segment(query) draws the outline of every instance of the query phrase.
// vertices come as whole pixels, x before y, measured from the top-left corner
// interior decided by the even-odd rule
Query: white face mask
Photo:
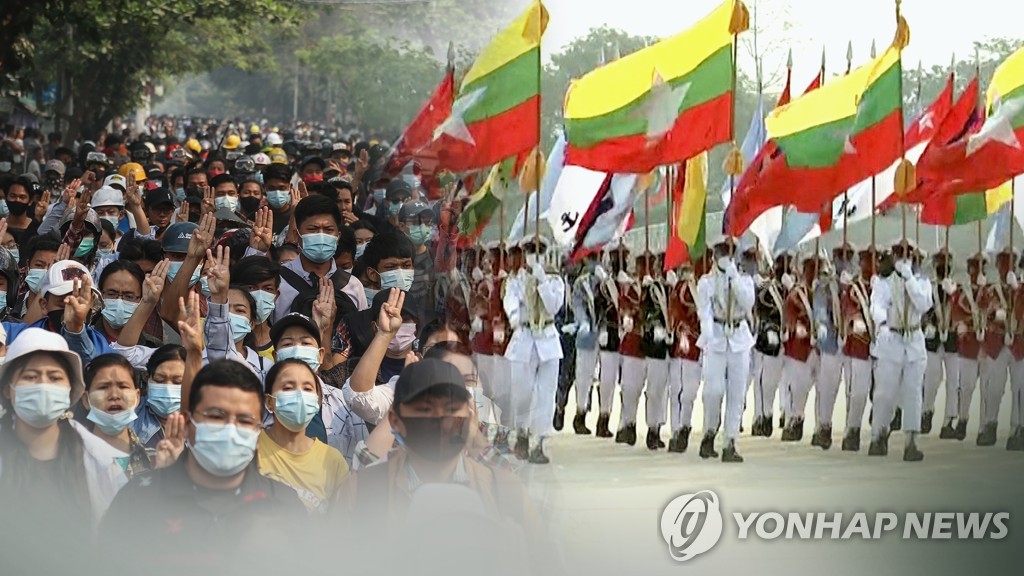
[[[215,208],[227,208],[233,212],[233,211],[237,210],[239,202],[238,198],[233,196],[224,196],[215,198]]]
[[[726,255],[718,258],[717,263],[718,267],[722,270],[724,270],[731,264],[733,260],[731,256]]]

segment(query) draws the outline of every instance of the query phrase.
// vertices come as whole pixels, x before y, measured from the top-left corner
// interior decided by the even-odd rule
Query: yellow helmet
[[[250,127],[250,134],[255,135],[260,133],[260,129],[258,125],[254,124],[253,123]]]
[[[230,134],[226,139],[224,143],[223,148],[227,150],[232,150],[237,149],[240,144],[241,144],[241,140],[239,136],[234,134]]]
[[[287,164],[288,162],[287,155],[282,148],[272,148],[268,153],[272,164]]]
[[[197,139],[192,138],[187,141],[185,145],[186,148],[197,154],[202,153],[202,147]]]
[[[131,162],[121,166],[118,172],[121,176],[127,177],[129,173],[133,175],[136,182],[142,182],[147,179],[145,171],[141,165],[137,163]]]

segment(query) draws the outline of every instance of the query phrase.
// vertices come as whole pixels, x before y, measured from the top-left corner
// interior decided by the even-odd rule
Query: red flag
[[[438,155],[433,146],[435,130],[451,115],[454,91],[454,70],[449,66],[444,77],[431,96],[395,144],[384,172],[389,177],[396,177],[409,162],[415,160],[420,164],[423,180],[433,177],[438,165]]]
[[[672,191],[672,201],[673,209],[670,213],[666,232],[668,240],[664,260],[665,271],[670,270],[690,261],[689,249],[685,242],[675,233],[677,229],[680,215],[678,209],[683,200],[686,178],[685,163],[676,167],[677,174]],[[704,215],[706,226],[706,211]]]
[[[964,170],[967,165],[963,161],[966,157],[966,149],[968,138],[979,130],[984,122],[984,116],[979,107],[979,82],[976,77],[968,86],[940,126],[936,134],[918,162],[917,174],[918,178],[918,187],[906,197],[908,202],[926,202],[938,195],[969,193],[994,188],[1007,179],[1003,179],[990,185],[980,183],[975,187],[967,187],[970,182],[986,179],[983,177],[971,176]],[[981,155],[986,146],[975,155]]]

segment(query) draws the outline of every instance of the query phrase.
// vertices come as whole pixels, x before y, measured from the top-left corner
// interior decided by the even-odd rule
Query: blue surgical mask
[[[367,287],[364,287],[364,292],[368,303],[372,303],[374,299],[379,292],[379,290]]]
[[[114,229],[117,230],[119,223],[119,218],[116,216],[100,216],[99,219],[104,220],[110,222]]]
[[[17,264],[20,260],[20,251],[18,248],[10,249],[9,250],[14,260],[15,264]]]
[[[183,262],[171,262],[168,268],[167,281],[172,283],[183,264]],[[200,280],[200,269],[197,265],[193,272],[189,282],[189,286],[193,286]]]
[[[57,422],[60,417],[70,409],[70,387],[44,383],[34,385],[18,386],[13,387],[15,397],[14,404],[15,414],[28,425],[38,429],[47,428]]]
[[[120,299],[107,299],[103,299],[104,307],[102,311],[102,315],[113,328],[122,328],[129,320],[139,305],[139,303],[130,302]]]
[[[363,243],[361,244],[357,244],[356,246],[355,253],[355,257],[356,259],[360,259],[365,251],[365,250],[367,243]]]
[[[270,206],[274,208],[281,208],[287,205],[291,202],[291,193],[287,190],[278,191],[276,190],[267,191],[267,199]]]
[[[310,260],[316,263],[323,263],[333,258],[337,248],[338,241],[338,237],[329,234],[319,233],[301,235],[302,243],[302,253]]]
[[[275,295],[269,292],[262,290],[255,290],[250,292],[250,294],[256,302],[256,322],[259,324],[265,323],[275,309]]]
[[[88,414],[87,419],[95,424],[103,433],[113,436],[119,434],[133,422],[137,419],[137,415],[134,409],[129,409],[113,414],[100,410],[93,406]]]
[[[0,162],[0,172],[10,172],[12,168],[12,163],[10,162]]]
[[[175,195],[175,200],[180,203],[186,199],[186,191],[184,187],[180,187],[174,189]]]
[[[233,212],[237,210],[239,202],[238,198],[233,196],[224,196],[220,197],[216,197],[214,202],[216,208],[227,208]]]
[[[373,196],[375,205],[379,205],[383,204],[386,198],[386,188],[379,188],[373,190]]]
[[[113,253],[113,249],[109,248],[106,249],[100,248],[98,249],[97,250],[97,256],[101,258],[111,256]]]
[[[29,269],[24,280],[32,292],[38,294],[45,274],[46,270],[42,269]]]
[[[400,202],[392,202],[388,204],[388,210],[390,215],[395,216],[399,213],[403,203],[399,201]]]
[[[181,386],[172,384],[162,384],[151,381],[148,384],[147,402],[156,414],[162,417],[166,417],[176,412],[180,412],[181,398]]]
[[[190,443],[190,452],[202,468],[211,474],[220,477],[232,476],[244,470],[253,459],[260,431],[237,427],[233,424],[196,423],[193,419],[192,423],[195,427],[195,442]]]
[[[9,214],[9,208],[7,205],[6,200],[0,200],[0,217],[7,217]]]
[[[320,364],[319,353],[320,349],[315,347],[298,345],[284,348],[277,348],[275,352],[278,361],[289,359],[296,359],[304,361],[315,371],[319,369]]]
[[[74,254],[74,258],[83,258],[91,252],[95,246],[95,241],[93,237],[82,238]]]
[[[250,320],[246,317],[233,313],[229,313],[231,328],[234,342],[238,342],[244,339],[251,331]]]
[[[320,410],[319,398],[316,393],[305,391],[292,390],[279,392],[274,395],[275,401],[275,409],[274,413],[275,419],[291,432],[299,432],[305,428],[312,419]]]
[[[381,289],[398,288],[406,293],[411,289],[415,273],[413,269],[398,269],[380,273]]]
[[[200,278],[200,291],[202,295],[208,298],[211,297],[211,293],[208,282],[208,277],[204,276]]]
[[[418,247],[424,245],[430,237],[432,230],[432,226],[424,224],[420,225],[414,225],[410,226],[408,236],[413,244]]]
[[[414,174],[403,174],[402,178],[405,182],[411,186],[413,190],[419,189],[421,183],[421,179]]]
[[[0,291],[0,314],[6,309],[7,305],[7,291]]]

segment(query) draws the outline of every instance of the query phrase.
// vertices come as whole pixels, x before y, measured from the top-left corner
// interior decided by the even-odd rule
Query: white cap
[[[17,358],[38,352],[49,352],[62,357],[67,361],[71,368],[70,380],[72,385],[71,396],[72,406],[79,400],[84,392],[84,382],[81,358],[75,353],[71,352],[65,339],[59,334],[38,327],[31,327],[23,329],[8,347],[7,354],[4,362],[0,367],[0,382],[8,383],[6,371]]]
[[[123,194],[120,190],[106,185],[96,191],[91,200],[91,205],[93,208],[105,206],[111,206],[124,207],[125,205]]]
[[[269,145],[276,146],[282,144],[283,140],[281,136],[277,132],[273,132],[268,135],[266,140]]]
[[[104,181],[104,187],[113,186],[120,186],[122,190],[127,190],[127,179],[123,176],[119,174],[113,174],[106,177]]]
[[[48,269],[41,284],[39,294],[44,296],[48,294],[52,294],[58,296],[64,296],[72,292],[74,288],[74,281],[85,278],[90,276],[88,269],[78,262],[71,260],[64,260],[55,263]]]

